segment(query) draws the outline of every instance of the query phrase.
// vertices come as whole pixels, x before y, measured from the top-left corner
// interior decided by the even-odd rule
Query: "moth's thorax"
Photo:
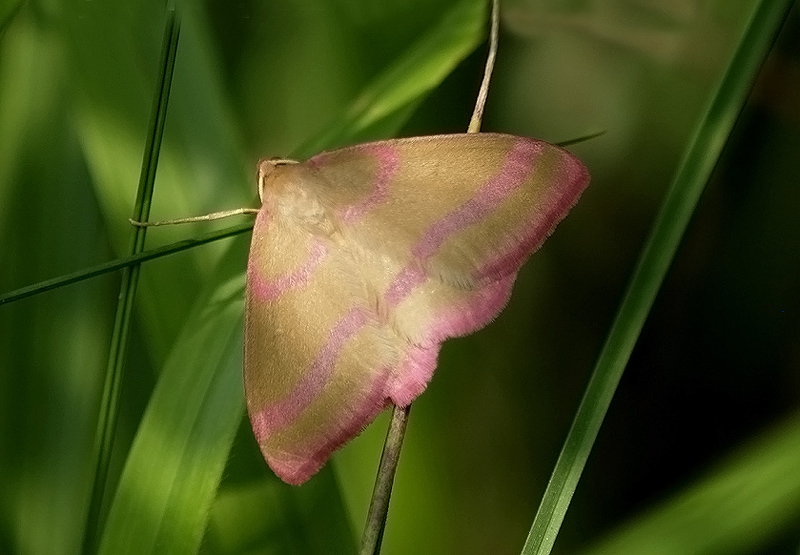
[[[305,165],[291,160],[273,158],[260,160],[258,167],[258,186],[262,205],[273,217],[290,225],[298,225],[313,233],[332,235],[336,227],[330,214],[309,182],[317,178]]]

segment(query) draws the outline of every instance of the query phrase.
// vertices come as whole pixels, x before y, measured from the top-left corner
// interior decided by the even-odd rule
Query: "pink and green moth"
[[[268,465],[286,482],[299,485],[319,470],[336,449],[355,436],[388,405],[408,406],[427,386],[435,369],[440,346],[445,339],[471,333],[492,321],[506,304],[520,266],[536,250],[575,203],[590,179],[581,161],[563,149],[538,140],[493,133],[469,133],[379,141],[321,153],[304,162],[265,158],[258,165],[258,188],[262,204],[255,221],[247,271],[244,377],[247,407],[255,436]]]

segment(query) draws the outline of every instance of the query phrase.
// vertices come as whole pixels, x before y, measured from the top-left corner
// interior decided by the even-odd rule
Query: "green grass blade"
[[[119,410],[119,401],[125,351],[139,273],[139,266],[133,265],[123,270],[119,299],[98,420],[94,453],[95,463],[94,478],[83,540],[82,552],[87,555],[95,552],[105,493]],[[159,73],[160,77],[155,95],[137,196],[132,218],[138,221],[146,221],[149,214],[171,85],[180,27],[174,9],[168,10]],[[129,250],[131,254],[142,252],[147,229],[136,227],[133,231]]]
[[[24,3],[22,0],[16,0],[5,3],[0,9],[0,37],[10,25],[14,18],[22,7]]]
[[[102,275],[147,261],[152,260],[219,240],[238,235],[252,229],[253,222],[234,226],[218,231],[208,233],[192,239],[188,239],[156,248],[147,250],[121,258],[47,280],[0,295],[0,306],[6,304],[81,281]]]
[[[692,484],[624,524],[591,547],[580,551],[584,555],[636,555],[644,553],[657,553],[661,555],[704,555],[715,554],[734,555],[761,552],[758,548],[782,532],[792,535],[800,518],[800,439],[800,415],[795,414],[742,447]]]
[[[633,348],[699,199],[746,99],[757,74],[791,5],[791,1],[776,2],[765,0],[758,4],[727,69],[704,115],[677,171],[643,251],[564,444],[522,551],[523,555],[540,555],[550,553],[591,449]]]
[[[487,2],[483,0],[462,0],[446,13],[439,23],[429,30],[398,59],[361,92],[351,105],[327,131],[300,147],[296,155],[302,158],[351,140],[362,140],[373,127],[389,120],[397,126],[409,116],[418,103],[447,77],[458,64],[477,48],[487,35]],[[394,119],[399,113],[401,117],[400,122]]]
[[[212,288],[199,300],[169,358],[152,395],[127,459],[106,525],[99,552],[104,554],[151,553],[179,554],[196,552],[202,538],[208,506],[214,497],[236,429],[243,413],[243,395],[241,387],[241,371],[244,277],[238,266],[246,252],[247,243],[239,237],[235,246],[221,262],[218,287]]]

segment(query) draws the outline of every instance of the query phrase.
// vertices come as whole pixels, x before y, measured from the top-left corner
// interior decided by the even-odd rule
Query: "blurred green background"
[[[540,252],[523,268],[507,311],[481,333],[445,343],[434,381],[414,405],[390,510],[384,554],[518,554],[585,384],[659,203],[756,3],[707,0],[505,0],[503,7],[500,52],[483,128],[560,142],[605,129],[605,135],[571,147],[592,173],[592,185]],[[800,13],[795,5],[755,85],[636,347],[553,551],[562,554],[797,554],[800,547],[800,147]],[[254,167],[260,156],[301,156],[362,140],[466,130],[485,57],[486,7],[481,0],[214,0],[180,3],[181,35],[151,218],[163,219],[255,204]],[[112,470],[101,544],[103,553],[351,553],[363,525],[387,420],[385,415],[341,451],[321,473],[299,489],[276,480],[261,458],[244,415],[240,378],[242,288],[247,236],[144,264],[132,328]],[[165,16],[165,3],[152,0],[4,0],[0,10],[0,293],[124,255],[154,89]],[[112,274],[0,307],[0,554],[78,554],[91,483],[93,434],[119,290],[119,275]],[[147,245],[165,244],[204,231],[201,226],[151,230]]]

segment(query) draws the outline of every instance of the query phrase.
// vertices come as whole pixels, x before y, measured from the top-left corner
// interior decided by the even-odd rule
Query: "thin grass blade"
[[[127,338],[139,274],[139,265],[124,268],[120,288],[120,293],[99,415],[95,444],[95,464],[94,479],[86,524],[84,531],[82,552],[86,554],[94,553],[100,523],[119,408],[119,400]],[[147,221],[154,187],[156,171],[166,115],[179,35],[180,24],[174,9],[167,12],[159,74],[160,78],[154,99],[147,142],[145,149],[136,201],[132,217],[138,221]],[[132,232],[129,253],[136,254],[144,249],[146,229],[136,228]]]
[[[757,74],[792,4],[790,0],[776,1],[764,0],[757,5],[722,79],[701,120],[673,180],[650,234],[570,429],[522,551],[523,555],[542,555],[550,553],[574,492],[614,393],[652,305],[701,195],[748,95]]]
[[[16,1],[7,2],[4,6],[0,7],[0,37],[5,30],[11,23],[18,12],[24,3],[22,0],[14,0]]]
[[[252,229],[254,223],[250,222],[245,224],[236,225],[222,230],[208,233],[193,239],[188,239],[145,251],[57,277],[15,290],[0,296],[0,306],[48,291],[89,279],[148,261],[196,247],[201,245],[241,234]]]

